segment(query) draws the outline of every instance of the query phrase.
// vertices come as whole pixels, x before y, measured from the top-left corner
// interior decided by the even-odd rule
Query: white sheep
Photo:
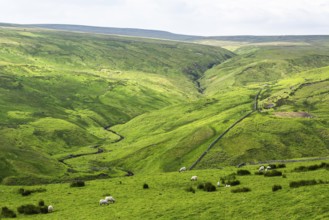
[[[198,176],[197,178],[197,176],[192,176],[191,179],[191,181],[197,181]]]
[[[54,209],[52,205],[49,205],[48,208],[48,213],[53,212]]]
[[[109,202],[114,203],[115,203],[115,199],[111,196],[106,196],[105,199],[106,200]]]
[[[226,184],[225,187],[231,187],[231,185]]]
[[[186,171],[186,167],[181,167],[179,171],[179,172],[183,172]]]
[[[263,166],[261,166],[261,168],[260,166],[258,171],[260,172],[264,171],[265,167]]]
[[[220,181],[217,182],[217,187],[220,187]]]
[[[102,199],[99,201],[99,205],[108,205],[109,204],[108,200],[104,199]]]

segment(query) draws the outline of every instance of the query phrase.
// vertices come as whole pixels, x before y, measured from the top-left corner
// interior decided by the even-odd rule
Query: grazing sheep
[[[191,181],[197,181],[197,176],[192,176],[191,179]]]
[[[48,213],[53,212],[54,209],[52,205],[49,205],[48,208]]]
[[[266,167],[262,166],[258,168],[260,169],[257,171],[262,172],[263,172],[265,168]]]
[[[109,204],[108,200],[104,199],[101,199],[99,202],[100,205],[108,205]]]
[[[217,187],[220,187],[220,181],[217,182]]]
[[[179,172],[183,172],[186,171],[186,167],[181,167],[179,171]]]
[[[231,187],[231,185],[226,184],[225,187]]]
[[[107,196],[106,198],[105,196],[105,200],[106,200],[111,203],[115,203],[115,199],[111,196]]]

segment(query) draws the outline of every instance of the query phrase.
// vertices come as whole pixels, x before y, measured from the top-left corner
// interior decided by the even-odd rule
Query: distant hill
[[[171,33],[171,32],[155,30],[138,29],[130,28],[124,28],[102,27],[88,26],[78,25],[74,25],[52,24],[32,24],[27,26],[29,26],[42,28],[60,30],[69,31],[84,32],[91,33],[108,34],[115,35],[130,36],[139,37],[152,38],[172,40],[185,41],[190,41],[200,39],[203,37],[188,35],[184,35]]]

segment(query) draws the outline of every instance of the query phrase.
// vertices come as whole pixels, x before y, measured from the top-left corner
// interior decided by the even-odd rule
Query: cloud
[[[329,34],[329,1],[325,0],[215,0],[96,0],[31,0],[27,1],[23,0],[0,0],[0,22],[25,23],[51,23],[80,24],[100,26],[119,27],[126,27],[165,30],[177,33],[203,35],[226,35],[249,34],[265,35],[278,34]]]

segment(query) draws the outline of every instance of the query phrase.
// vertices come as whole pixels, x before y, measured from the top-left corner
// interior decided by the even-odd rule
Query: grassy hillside
[[[95,35],[69,33],[18,28],[0,28],[0,35],[0,79],[0,120],[1,150],[0,179],[10,176],[16,176],[3,181],[9,183],[15,183],[17,179],[29,176],[36,179],[63,176],[69,170],[78,176],[72,169],[58,160],[72,154],[95,152],[94,146],[115,142],[121,137],[113,131],[103,129],[116,124],[124,123],[141,114],[174,105],[195,100],[201,95],[196,81],[207,69],[235,55],[225,49],[192,44]],[[100,172],[91,172],[92,163],[88,169],[88,175]],[[113,175],[116,171],[107,171]]]
[[[319,165],[323,161],[314,161],[310,162],[287,163],[285,168],[277,168],[277,172],[282,172],[283,176],[269,177],[254,174],[258,169],[259,165],[246,166],[241,169],[250,171],[251,175],[241,176],[235,176],[240,182],[238,186],[224,187],[223,183],[212,192],[208,192],[198,189],[198,185],[209,182],[215,185],[222,178],[240,170],[234,167],[226,167],[222,169],[215,169],[188,171],[184,173],[173,172],[163,173],[155,173],[151,175],[144,175],[138,174],[132,177],[123,177],[104,180],[88,181],[84,187],[76,188],[71,188],[68,183],[31,186],[22,187],[27,190],[43,189],[43,192],[37,192],[23,197],[17,192],[22,186],[6,186],[0,185],[1,196],[0,201],[1,207],[6,206],[17,214],[17,219],[106,219],[110,217],[116,219],[228,219],[327,219],[329,211],[327,203],[328,187],[328,171],[324,168],[306,172],[295,172],[294,169],[301,166]],[[28,204],[36,205],[42,198],[47,205],[53,205],[55,211],[47,214],[25,215],[17,213],[17,207]],[[289,186],[292,181],[313,180],[318,182],[322,179],[322,184],[304,186],[293,188]],[[117,200],[114,204],[99,206],[99,200],[110,194]],[[240,193],[232,193],[231,190],[246,187],[252,191]],[[273,192],[272,190],[273,185],[280,185],[283,189]],[[192,175],[197,175],[199,179],[193,183],[190,179]],[[148,185],[149,189],[143,189],[144,184]],[[192,188],[196,193],[185,190]]]
[[[78,177],[88,179],[122,176],[128,171],[143,174],[174,171],[183,166],[189,167],[204,153],[204,158],[197,164],[196,169],[216,168],[240,163],[279,159],[327,156],[329,152],[328,97],[329,39],[323,36],[287,38],[281,39],[274,37],[254,39],[245,46],[240,45],[234,53],[218,47],[145,39],[51,31],[29,28],[8,27],[0,29],[1,58],[0,65],[0,105],[1,133],[0,147],[1,151],[0,178],[4,184],[28,184],[66,180]],[[238,123],[208,151],[209,145],[237,121],[248,114],[247,118]],[[255,95],[259,92],[259,110],[254,112]],[[236,42],[243,39],[231,39]]]

